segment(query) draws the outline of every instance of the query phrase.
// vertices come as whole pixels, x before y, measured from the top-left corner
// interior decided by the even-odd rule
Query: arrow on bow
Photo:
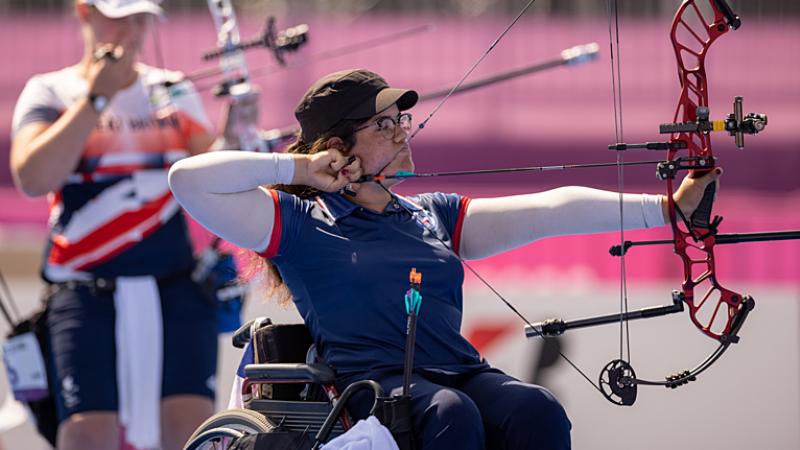
[[[357,183],[372,182],[379,182],[383,180],[396,179],[421,178],[455,176],[526,172],[543,172],[554,171],[611,167],[616,167],[620,164],[616,162],[614,163],[599,163],[543,166],[519,167],[510,168],[490,169],[427,173],[417,173],[405,171],[399,171],[392,175],[366,175],[359,179]],[[627,166],[644,165],[653,165],[661,161],[638,161],[623,163]]]

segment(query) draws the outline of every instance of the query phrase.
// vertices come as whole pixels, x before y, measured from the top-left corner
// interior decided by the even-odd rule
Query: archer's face
[[[147,13],[140,13],[114,19],[103,16],[99,11],[93,8],[88,18],[88,23],[92,30],[94,37],[96,46],[101,46],[105,44],[121,45],[127,51],[134,51],[139,54],[144,46],[144,42],[153,24],[155,15]]]
[[[394,127],[394,132],[389,134],[384,130],[379,129],[378,123],[387,117],[396,120],[400,113],[396,104],[369,119],[365,124],[366,128],[356,132],[356,144],[351,150],[353,155],[359,157],[364,173],[369,174],[391,175],[400,170],[413,172],[414,168],[410,147],[407,140],[410,133],[398,125]],[[388,180],[383,184],[395,184],[400,180]]]

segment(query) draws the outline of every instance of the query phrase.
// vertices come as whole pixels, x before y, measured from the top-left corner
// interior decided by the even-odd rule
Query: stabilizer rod
[[[768,241],[789,240],[800,239],[800,230],[791,230],[787,231],[749,233],[727,234],[719,234],[715,236],[715,244],[728,244],[754,242]],[[623,246],[617,245],[611,247],[609,251],[612,256],[620,256],[624,253],[626,254],[628,249],[635,246],[642,246],[672,244],[674,240],[651,240],[649,241],[625,241]]]
[[[673,300],[673,304],[653,307],[648,307],[623,313],[618,313],[586,318],[568,321],[564,321],[560,319],[551,319],[541,322],[528,325],[525,326],[525,333],[527,338],[534,338],[542,336],[557,336],[562,334],[567,330],[571,329],[591,327],[601,325],[619,323],[622,321],[650,318],[684,311],[683,300],[683,294],[678,291],[673,291],[672,296]]]

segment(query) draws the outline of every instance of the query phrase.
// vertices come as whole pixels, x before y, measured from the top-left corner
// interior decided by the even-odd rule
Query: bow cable
[[[606,0],[609,41],[611,81],[612,87],[612,102],[613,108],[615,137],[618,142],[624,142],[622,103],[621,65],[619,34],[618,0]],[[620,261],[620,286],[619,355],[619,359],[629,363],[631,355],[630,346],[630,336],[629,321],[625,320],[628,310],[627,275],[625,256],[621,254]],[[617,152],[618,199],[619,197],[620,242],[625,243],[624,208],[624,159],[623,152]]]

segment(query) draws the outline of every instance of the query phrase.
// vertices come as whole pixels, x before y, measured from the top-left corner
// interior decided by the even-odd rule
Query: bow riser
[[[688,307],[691,319],[701,332],[716,340],[723,340],[731,331],[734,320],[742,307],[742,295],[724,288],[717,282],[714,253],[716,226],[720,219],[711,220],[711,211],[716,188],[715,183],[709,186],[697,211],[691,218],[691,223],[681,220],[673,195],[675,191],[674,178],[667,178],[668,209],[674,238],[674,250],[683,262],[684,280],[682,287],[683,297]],[[681,91],[673,120],[677,123],[697,122],[708,115],[708,92],[705,63],[708,50],[718,38],[732,29],[731,12],[724,3],[716,0],[702,0],[713,12],[714,22],[707,21],[696,0],[685,0],[673,19],[670,34],[677,62]],[[690,131],[671,134],[670,143],[684,143],[688,154],[688,166],[698,168],[689,170],[690,176],[699,177],[715,167],[709,132]],[[668,152],[668,161],[675,161],[681,149],[675,144]],[[695,297],[695,289],[708,285],[705,295]]]
[[[220,93],[231,96],[233,103],[252,95],[256,95],[249,81],[249,73],[245,59],[244,51],[238,48],[241,41],[238,24],[231,0],[208,0],[208,5],[217,33],[217,46],[222,52],[220,59],[220,68],[225,78],[220,85],[224,91]],[[249,124],[238,131],[239,146],[242,150],[266,152],[267,149],[262,139],[260,139],[256,124]]]
[[[716,277],[716,270],[713,249],[715,245],[715,236],[709,236],[699,242],[694,242],[695,236],[678,228],[675,244],[675,253],[683,260],[684,280],[682,284],[683,298],[688,307],[691,320],[701,332],[716,340],[722,340],[731,333],[733,321],[742,307],[742,295],[726,288],[719,284]],[[705,293],[701,296],[696,296],[695,291],[703,288],[707,286]],[[703,256],[694,258],[695,252]]]

